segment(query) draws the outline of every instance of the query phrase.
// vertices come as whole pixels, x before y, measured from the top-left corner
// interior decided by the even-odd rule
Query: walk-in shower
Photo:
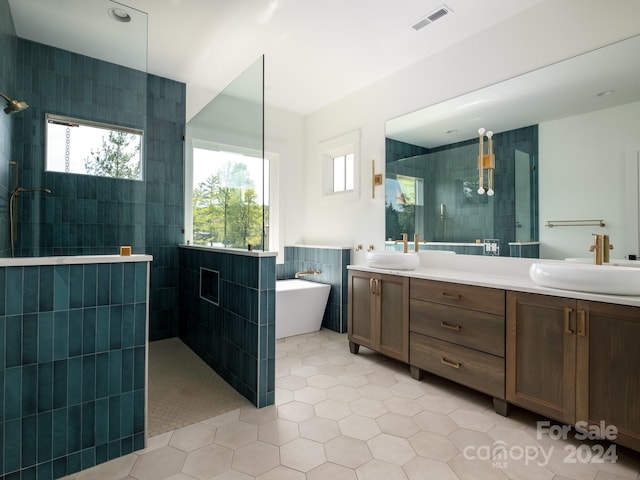
[[[29,105],[23,101],[18,101],[10,98],[1,92],[0,95],[7,103],[7,105],[4,109],[5,114],[10,114],[19,112],[27,109]]]

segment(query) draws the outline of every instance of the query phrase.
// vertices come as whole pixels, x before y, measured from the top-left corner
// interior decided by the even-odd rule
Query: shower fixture
[[[29,105],[23,101],[19,101],[11,99],[3,93],[0,93],[0,96],[6,100],[7,105],[4,109],[5,114],[9,114],[16,113],[27,109]]]
[[[15,257],[15,244],[17,232],[17,221],[15,207],[15,200],[21,193],[40,192],[48,194],[53,192],[47,188],[30,188],[16,187],[10,195],[9,204],[10,237],[11,249],[11,256]]]

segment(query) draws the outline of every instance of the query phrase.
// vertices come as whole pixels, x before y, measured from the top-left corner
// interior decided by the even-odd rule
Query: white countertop
[[[6,258],[0,258],[0,267],[40,266],[49,265],[80,264],[118,263],[145,262],[149,262],[153,261],[153,255],[134,254],[129,256],[111,255],[89,255],[67,256],[26,257]]]
[[[607,295],[557,289],[540,286],[529,277],[528,271],[531,264],[535,262],[564,262],[560,260],[550,260],[464,255],[438,255],[439,252],[420,252],[421,265],[415,270],[409,271],[372,268],[365,265],[348,265],[348,269],[362,271],[463,284],[540,294],[561,297],[640,307],[640,296]]]

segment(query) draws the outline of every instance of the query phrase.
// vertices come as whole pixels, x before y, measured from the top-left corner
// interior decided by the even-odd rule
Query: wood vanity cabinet
[[[409,360],[412,375],[419,380],[422,370],[439,375],[493,396],[496,411],[506,416],[505,386],[505,290],[412,278],[410,284]]]
[[[548,417],[573,425],[580,422],[601,427],[601,421],[618,429],[616,442],[640,451],[640,411],[637,407],[640,396],[640,308],[627,306],[518,292],[507,292],[507,401]]]
[[[401,276],[388,275],[350,270],[348,276],[348,336],[350,351],[356,355],[361,345],[369,348],[387,356],[408,363],[408,304],[409,278]]]

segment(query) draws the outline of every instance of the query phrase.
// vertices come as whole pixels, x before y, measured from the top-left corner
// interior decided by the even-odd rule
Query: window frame
[[[100,178],[106,178],[124,180],[141,181],[145,181],[146,175],[144,151],[145,138],[143,129],[95,121],[49,113],[45,113],[45,124],[44,139],[45,149],[44,154],[45,158],[44,163],[44,171],[47,172],[67,174],[84,175]],[[140,139],[139,158],[140,165],[138,178],[119,177],[115,177],[103,175],[97,175],[86,172],[77,172],[58,170],[49,168],[49,124],[64,125],[75,127],[79,127],[83,126],[108,131],[112,131],[135,135],[139,135]]]
[[[249,148],[193,138],[187,138],[185,142],[185,180],[184,197],[185,201],[184,208],[184,242],[188,245],[193,245],[193,152],[195,148],[237,153],[269,161],[269,171],[264,173],[269,175],[269,212],[268,251],[276,251],[280,249],[279,238],[279,211],[278,180],[279,154],[261,151]],[[201,247],[205,248],[219,248],[217,247]]]
[[[331,139],[320,143],[318,147],[319,155],[322,168],[322,198],[326,201],[335,201],[339,200],[346,201],[359,199],[360,194],[360,131],[358,130]],[[346,157],[353,153],[353,168],[352,172],[353,180],[353,189],[336,191],[334,188],[334,159],[344,156],[346,165]],[[346,183],[347,174],[345,169],[345,185]]]

